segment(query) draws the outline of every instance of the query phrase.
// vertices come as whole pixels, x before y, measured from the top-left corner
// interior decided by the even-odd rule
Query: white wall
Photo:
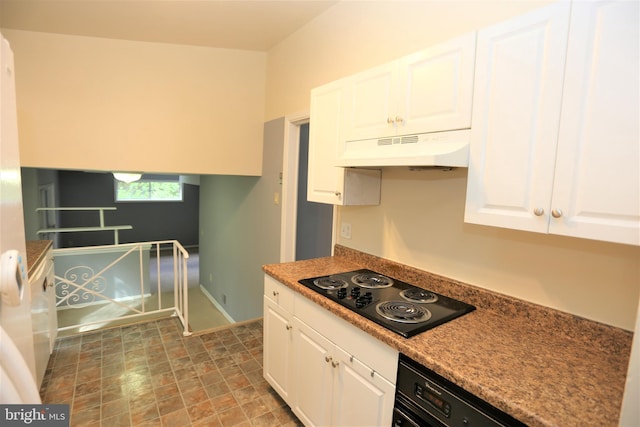
[[[463,219],[467,170],[461,169],[449,174],[438,172],[411,172],[404,168],[388,168],[383,171],[381,206],[339,208],[341,220],[352,224],[352,239],[339,239],[339,243],[366,252],[591,319],[630,330],[634,329],[640,286],[640,248],[592,241],[543,235],[464,224]],[[277,117],[309,109],[309,91],[313,87],[387,61],[454,36],[525,12],[547,2],[477,1],[370,2],[341,2],[269,51],[266,116]]]
[[[416,1],[395,0],[391,1],[342,1],[312,21],[268,52],[266,120],[309,110],[309,93],[312,88],[334,80],[419,50],[452,37],[507,18],[550,2],[550,0],[428,0]]]
[[[3,30],[15,54],[19,120],[21,165],[26,167],[89,170],[115,170],[174,173],[259,175],[261,171],[262,133],[264,118],[266,56],[265,52],[256,52],[52,34],[12,30]]]

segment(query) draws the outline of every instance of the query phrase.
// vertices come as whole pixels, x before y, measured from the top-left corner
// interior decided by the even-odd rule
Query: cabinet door
[[[394,402],[395,387],[373,370],[345,352],[337,346],[333,356],[337,363],[337,375],[334,385],[334,404],[333,409],[334,419],[332,425],[341,426],[387,426],[392,424],[392,417]]]
[[[639,3],[635,1],[580,1],[573,4],[567,57],[554,187],[551,209],[562,210],[562,217],[550,219],[549,233],[640,245],[640,143],[639,120],[640,115],[639,64],[640,44]]]
[[[345,135],[346,141],[354,141],[395,135],[395,116],[397,115],[398,101],[397,95],[398,91],[397,62],[392,62],[357,74],[348,78],[346,82],[348,89],[347,100],[345,108],[347,117]]]
[[[311,90],[311,119],[310,123],[307,197],[308,201],[338,205],[376,205],[380,203],[380,194],[381,170],[349,169],[334,166],[337,162],[337,152],[343,145],[343,131],[345,118],[344,114],[345,90],[343,81],[337,81],[333,83]]]
[[[288,404],[291,404],[293,395],[292,391],[295,386],[291,377],[292,350],[293,336],[291,319],[292,315],[281,308],[268,298],[264,296],[264,362],[263,371],[264,377],[268,382]]]
[[[48,252],[46,261],[48,265],[46,269],[46,285],[47,287],[45,292],[47,297],[48,309],[49,344],[49,354],[52,353],[55,346],[55,342],[57,338],[58,331],[57,308],[56,304],[55,279],[55,275],[53,257],[52,253]]]
[[[398,134],[409,134],[464,129],[471,128],[471,119],[473,88],[476,42],[475,32],[451,40],[402,59],[399,66],[399,105],[395,118]]]
[[[307,197],[308,201],[333,204],[342,204],[342,194],[344,183],[344,170],[336,166],[336,151],[341,139],[341,125],[343,117],[343,84],[339,81],[311,90],[309,139],[308,184]]]
[[[475,76],[473,110],[465,217],[466,222],[540,232],[547,232],[559,123],[570,4],[564,0],[478,32],[476,72]]]
[[[334,344],[303,322],[294,317],[294,361],[293,370],[298,392],[292,407],[293,411],[306,427],[332,425],[331,420],[332,386],[333,382],[333,354]]]

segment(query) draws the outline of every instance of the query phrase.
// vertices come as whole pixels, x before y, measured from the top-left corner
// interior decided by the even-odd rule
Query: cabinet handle
[[[354,356],[352,354],[350,357],[350,362],[353,363]]]
[[[332,357],[327,355],[326,357],[325,355],[325,360],[326,362],[330,362],[332,361]]]
[[[393,124],[395,122],[393,118],[389,117],[387,119],[387,123],[389,124]]]
[[[279,292],[275,291],[273,291],[273,296],[278,296]]]
[[[558,209],[553,209],[552,212],[552,216],[555,218],[560,218],[563,214],[562,210]]]
[[[371,374],[370,372],[371,378],[374,378],[375,372],[375,370],[371,370]]]
[[[338,367],[339,363],[339,362],[332,361],[331,363],[334,368]]]
[[[336,191],[334,194],[336,195],[334,196],[340,197],[341,196],[341,192]]]
[[[405,120],[401,117],[400,116],[396,116],[395,121],[397,123],[403,123],[404,121]]]
[[[292,328],[292,326],[290,325],[286,325],[286,330],[291,330]]]
[[[544,213],[544,209],[539,207],[534,209],[534,214],[537,216],[542,216]]]

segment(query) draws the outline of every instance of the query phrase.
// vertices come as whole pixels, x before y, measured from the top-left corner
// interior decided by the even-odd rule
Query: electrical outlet
[[[346,239],[351,239],[351,224],[349,223],[342,223],[341,226],[341,236]]]

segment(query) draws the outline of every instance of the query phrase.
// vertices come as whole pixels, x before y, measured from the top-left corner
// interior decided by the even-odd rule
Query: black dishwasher
[[[396,391],[393,420],[393,427],[525,427],[526,425],[473,395],[427,368],[404,355],[400,354],[397,378]]]

